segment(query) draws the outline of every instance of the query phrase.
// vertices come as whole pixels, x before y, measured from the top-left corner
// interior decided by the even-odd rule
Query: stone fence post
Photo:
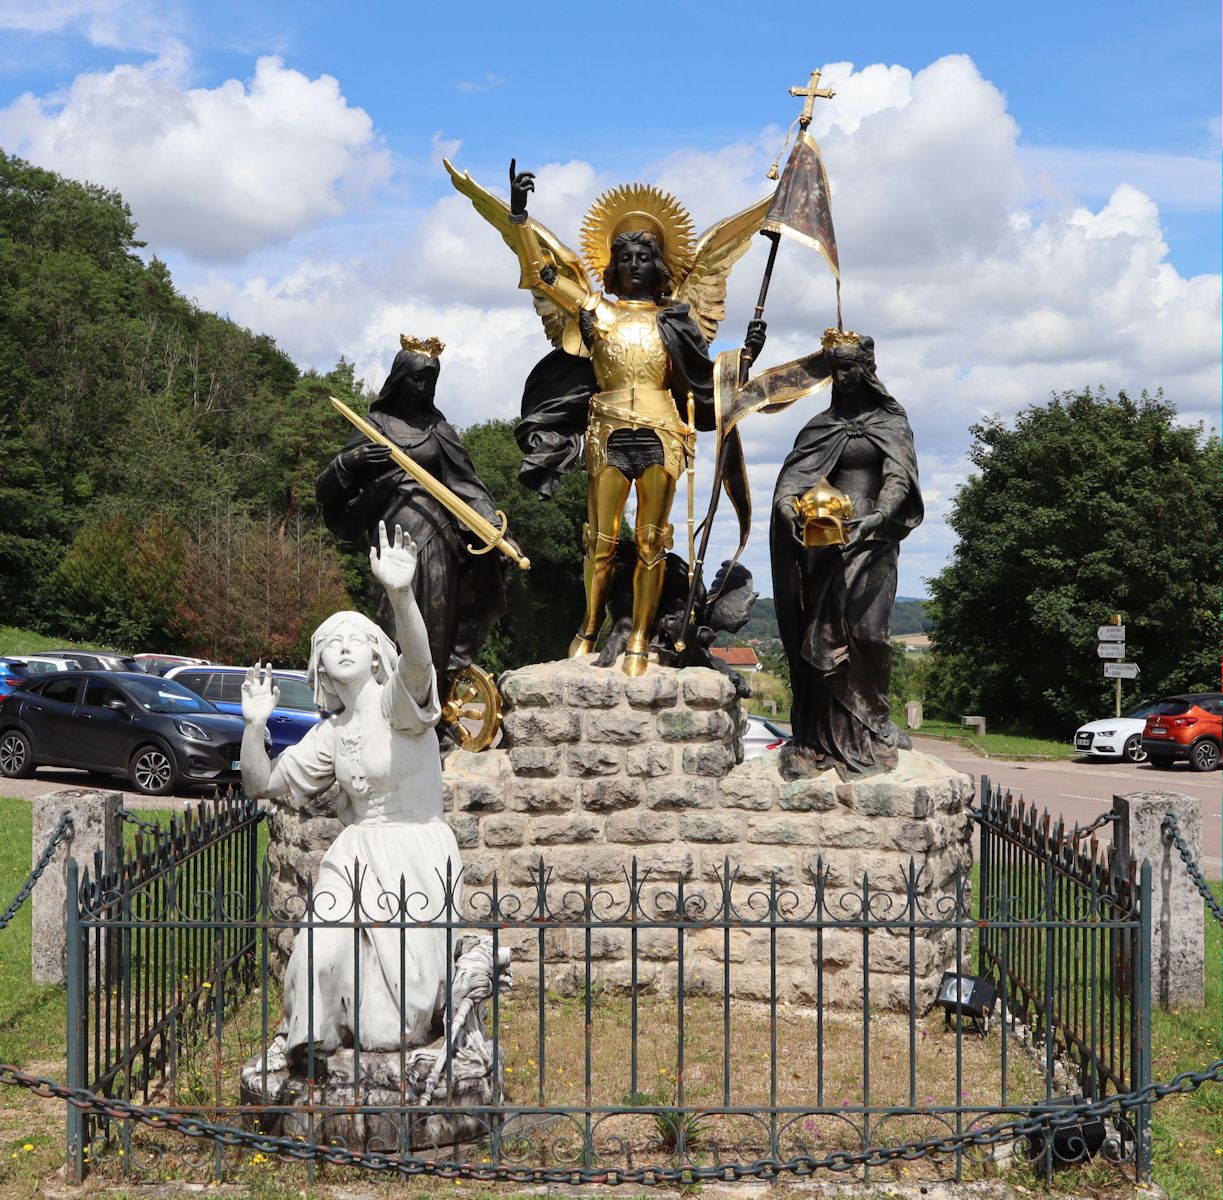
[[[66,982],[66,939],[67,863],[70,857],[76,859],[82,873],[93,870],[95,852],[100,852],[105,864],[115,863],[122,844],[121,813],[122,794],[116,791],[83,789],[52,792],[33,799],[32,860],[37,861],[54,831],[62,812],[69,809],[74,821],[70,837],[59,846],[31,896],[32,912],[31,975],[35,984],[64,986]]]
[[[1165,1007],[1173,1004],[1201,1007],[1204,1003],[1204,911],[1202,898],[1175,848],[1166,842],[1161,829],[1165,813],[1175,813],[1182,835],[1198,861],[1202,853],[1202,832],[1199,800],[1177,793],[1154,790],[1114,795],[1113,811],[1118,817],[1115,834],[1116,845],[1140,863],[1147,858],[1152,866],[1152,988],[1155,999]]]

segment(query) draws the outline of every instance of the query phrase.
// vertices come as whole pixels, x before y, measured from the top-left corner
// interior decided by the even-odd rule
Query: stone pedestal
[[[32,858],[36,864],[66,809],[72,814],[73,824],[69,839],[58,846],[32,896],[31,979],[36,984],[64,986],[66,982],[66,938],[67,860],[74,857],[82,871],[94,872],[96,854],[108,868],[117,860],[122,841],[121,792],[89,789],[55,791],[33,799]],[[89,941],[89,980],[95,979],[96,938]]]
[[[1114,795],[1113,810],[1117,815],[1116,845],[1139,863],[1149,859],[1152,869],[1152,983],[1155,997],[1162,1006],[1202,1006],[1205,1002],[1204,908],[1202,898],[1175,848],[1164,838],[1162,826],[1165,815],[1170,812],[1176,815],[1181,834],[1198,863],[1202,856],[1202,826],[1199,800],[1180,793],[1154,790]]]
[[[903,919],[909,900],[905,874],[913,860],[920,919],[945,919],[959,866],[966,886],[971,860],[971,779],[929,755],[902,750],[897,771],[847,784],[829,770],[810,780],[782,781],[775,753],[741,763],[740,713],[730,680],[713,670],[652,668],[637,680],[578,661],[561,661],[508,672],[499,683],[506,703],[503,746],[477,754],[451,752],[445,763],[445,806],[463,854],[466,908],[471,913],[496,872],[501,893],[517,892],[531,911],[541,857],[550,874],[550,903],[558,907],[590,878],[607,912],[628,903],[631,862],[651,877],[640,892],[647,920],[683,878],[686,902],[716,921],[723,896],[721,879],[727,863],[733,875],[732,903],[744,917],[754,916],[775,872],[778,887],[796,897],[792,910],[806,913],[814,903],[817,872],[824,882],[823,911],[828,921],[848,921],[868,888],[873,917]],[[777,1000],[807,1005],[817,1001],[816,960],[823,962],[823,1003],[857,1008],[863,996],[862,931],[839,927],[825,932],[780,928],[776,940]],[[720,927],[685,933],[685,988],[721,994],[730,957],[729,990],[738,999],[770,998],[770,937],[768,929],[733,928],[728,949]],[[872,1008],[908,1008],[911,954],[918,1006],[925,1006],[954,955],[954,934],[919,931],[911,949],[906,931],[871,932],[869,984]],[[273,838],[292,838],[271,852],[284,887],[297,887],[322,848],[305,840],[323,818],[289,813],[273,822]],[[648,991],[673,992],[677,974],[675,929],[653,928],[638,932],[637,986]],[[553,928],[542,939],[547,987],[573,993],[585,982],[583,931]],[[604,988],[628,988],[632,979],[629,931],[607,929],[592,935],[592,982]],[[519,961],[538,961],[540,937],[533,931],[506,931],[501,939]],[[526,987],[538,978],[534,967],[518,976]]]

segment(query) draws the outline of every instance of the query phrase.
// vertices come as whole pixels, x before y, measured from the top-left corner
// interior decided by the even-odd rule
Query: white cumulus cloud
[[[389,175],[391,160],[379,143],[368,113],[347,103],[336,80],[327,74],[313,80],[271,56],[260,58],[248,83],[232,79],[212,88],[186,87],[187,58],[181,50],[171,50],[146,63],[79,75],[63,93],[42,97],[25,94],[0,111],[0,145],[42,166],[120,190],[134,211],[142,237],[159,250],[172,246],[203,260],[239,260],[257,248],[289,238],[323,220],[333,218]]]

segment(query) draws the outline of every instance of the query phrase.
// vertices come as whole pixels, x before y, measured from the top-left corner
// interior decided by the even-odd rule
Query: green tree
[[[1141,677],[1125,687],[1126,703],[1163,693],[1219,687],[1220,472],[1223,459],[1217,437],[1178,423],[1175,408],[1160,394],[1133,402],[1127,394],[1062,393],[1020,413],[1011,427],[995,417],[972,426],[971,460],[976,469],[956,495],[949,520],[959,539],[951,563],[931,582],[934,659],[929,695],[944,716],[970,711],[1035,732],[1061,737],[1080,720],[1111,711],[1112,681],[1105,681],[1096,651],[1096,627],[1119,611],[1127,624],[1127,659],[1140,665]]]
[[[531,560],[531,570],[525,573],[511,566],[507,572],[507,611],[486,642],[478,662],[492,672],[563,657],[584,613],[581,537],[585,514],[585,478],[579,470],[568,475],[550,500],[543,500],[517,482],[521,453],[513,439],[514,421],[498,420],[471,426],[462,435],[479,475],[498,506],[509,518],[509,534]]]

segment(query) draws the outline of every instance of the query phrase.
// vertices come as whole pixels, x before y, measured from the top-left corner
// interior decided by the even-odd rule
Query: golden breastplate
[[[592,363],[601,392],[619,392],[629,388],[665,390],[669,365],[666,349],[658,330],[657,306],[650,302],[619,301],[607,318],[596,320],[595,338],[591,351]]]

